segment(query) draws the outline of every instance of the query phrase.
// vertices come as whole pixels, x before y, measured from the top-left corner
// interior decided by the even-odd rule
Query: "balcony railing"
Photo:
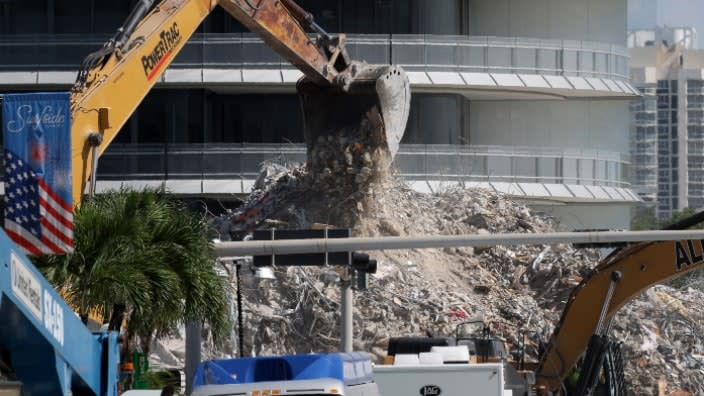
[[[627,48],[603,43],[569,40],[559,40],[501,37],[428,35],[349,35],[347,47],[352,58],[365,60],[369,63],[382,64],[398,64],[409,70],[542,74],[629,79],[629,57]],[[108,36],[62,35],[14,35],[0,37],[0,71],[31,70],[76,70],[84,57],[102,46]],[[294,68],[253,34],[240,34],[195,34],[173,61],[171,68]]]
[[[427,145],[402,145],[394,161],[404,177],[416,180],[481,181],[509,181],[513,182],[581,184],[622,187],[627,186],[626,175],[627,158],[617,153],[588,150],[568,150],[528,147],[523,147]],[[277,145],[273,144],[191,144],[169,145],[126,145],[112,144],[101,158],[99,166],[99,178],[114,180],[153,179],[157,180],[178,179],[254,179],[260,172],[261,164],[267,161],[282,163],[303,163],[306,157],[304,144]]]

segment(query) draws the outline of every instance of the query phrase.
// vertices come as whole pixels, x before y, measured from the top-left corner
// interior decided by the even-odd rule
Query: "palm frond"
[[[123,304],[128,310],[129,333],[147,336],[164,334],[180,323],[189,320],[201,320],[208,323],[217,342],[225,341],[230,332],[226,294],[228,286],[223,278],[218,275],[212,245],[203,219],[191,213],[162,189],[146,189],[139,191],[125,188],[115,191],[100,195],[84,203],[76,212],[74,232],[75,253],[64,256],[43,256],[35,258],[35,263],[53,285],[63,290],[66,300],[82,313],[96,310],[108,313],[114,304]]]

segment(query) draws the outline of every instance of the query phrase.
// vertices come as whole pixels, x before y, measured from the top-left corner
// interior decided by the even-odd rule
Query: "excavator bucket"
[[[340,138],[347,142],[366,145],[366,150],[372,150],[384,153],[387,164],[391,163],[397,151],[405,130],[409,114],[410,102],[410,85],[406,74],[400,67],[384,65],[380,66],[361,63],[353,63],[348,74],[337,76],[343,79],[342,88],[333,86],[321,86],[306,78],[301,79],[296,86],[302,104],[304,120],[304,135],[307,147],[309,164],[313,162],[321,144]]]

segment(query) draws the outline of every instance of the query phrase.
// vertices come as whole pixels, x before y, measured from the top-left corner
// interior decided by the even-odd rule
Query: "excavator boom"
[[[539,368],[536,373],[537,384],[550,391],[559,391],[562,382],[569,374],[589,345],[590,339],[597,332],[600,322],[609,323],[618,310],[650,287],[682,276],[688,273],[704,267],[704,240],[642,242],[613,253],[594,268],[590,276],[586,277],[572,292],[557,328],[554,332],[541,359]],[[602,306],[606,307],[600,320]],[[610,298],[603,304],[610,293]]]
[[[141,0],[114,37],[100,49],[85,59],[72,92],[72,128],[73,196],[74,204],[78,204],[86,190],[87,181],[95,174],[97,158],[113,140],[124,124],[204,19],[216,6],[220,6],[263,40],[271,48],[304,73],[304,77],[297,86],[304,113],[304,133],[309,153],[321,137],[339,134],[343,128],[359,129],[361,122],[374,125],[371,137],[365,140],[384,152],[389,160],[394,157],[406,125],[410,103],[410,91],[408,79],[401,68],[387,65],[373,65],[351,60],[345,48],[345,36],[329,34],[316,24],[312,16],[291,0],[163,0],[152,8],[152,0]]]

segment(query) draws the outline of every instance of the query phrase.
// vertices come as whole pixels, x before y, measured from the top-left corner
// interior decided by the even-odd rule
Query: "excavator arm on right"
[[[642,242],[613,253],[596,266],[592,271],[572,292],[557,328],[554,332],[541,359],[536,375],[536,381],[539,389],[556,392],[575,366],[590,344],[593,335],[605,332],[611,320],[618,310],[650,287],[682,276],[704,266],[704,240],[683,240],[676,241]]]

